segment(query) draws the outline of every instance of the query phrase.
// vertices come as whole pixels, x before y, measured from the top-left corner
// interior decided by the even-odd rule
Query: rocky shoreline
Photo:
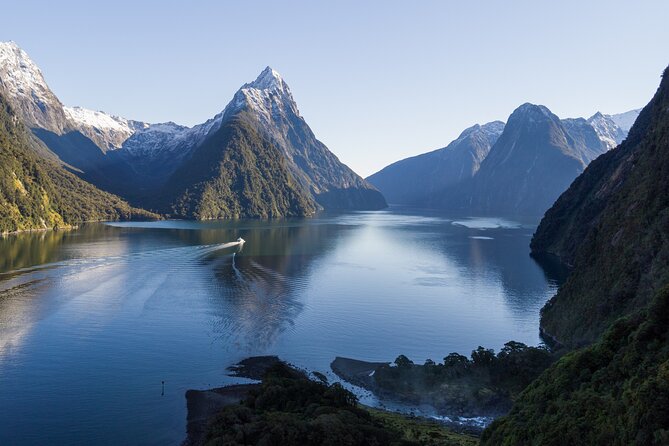
[[[453,431],[479,435],[485,427],[494,417],[501,414],[487,414],[480,416],[462,416],[457,408],[449,406],[442,406],[427,404],[394,392],[387,391],[376,384],[374,375],[379,367],[391,365],[390,362],[372,362],[337,356],[331,364],[332,371],[341,379],[371,392],[382,400],[396,402],[409,408],[416,407],[430,408],[434,413],[434,418]],[[415,416],[414,411],[409,411],[406,416]]]
[[[259,380],[261,382],[246,384],[239,384],[203,390],[190,390],[186,391],[187,411],[187,437],[181,446],[201,446],[211,439],[211,428],[221,421],[215,421],[223,412],[231,407],[243,405],[245,400],[256,398],[263,387],[263,380],[267,379],[268,371],[272,370],[269,376],[277,370],[283,368],[292,378],[302,382],[319,382],[328,389],[342,388],[337,384],[329,385],[325,376],[319,372],[308,373],[285,363],[275,356],[261,356],[248,358],[229,368],[230,376]],[[367,412],[376,425],[407,432],[420,433],[421,438],[434,437],[431,441],[426,442],[420,440],[418,444],[445,444],[451,445],[474,444],[482,428],[451,422],[420,417],[410,413],[387,412],[382,409],[368,407],[358,403],[353,405],[360,412]],[[339,376],[345,376],[350,378],[349,382],[364,387],[370,384],[369,379],[376,368],[390,363],[377,363],[337,357],[331,366]],[[437,439],[445,439],[443,443]],[[350,398],[356,398],[350,393]]]

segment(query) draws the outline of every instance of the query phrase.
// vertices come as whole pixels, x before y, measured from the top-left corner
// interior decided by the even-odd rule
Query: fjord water
[[[403,353],[419,363],[428,358],[438,361],[451,351],[467,354],[480,345],[497,349],[511,339],[535,345],[540,342],[538,330],[539,309],[556,290],[556,281],[529,257],[529,242],[535,226],[499,219],[456,219],[432,213],[395,209],[296,220],[207,222],[168,221],[147,223],[90,224],[74,231],[25,234],[0,239],[0,444],[179,444],[185,436],[187,388],[202,389],[234,382],[226,373],[226,367],[249,355],[276,354],[300,367],[329,374],[329,364],[336,355],[383,362]],[[216,245],[238,239],[247,239],[243,249],[218,249]]]

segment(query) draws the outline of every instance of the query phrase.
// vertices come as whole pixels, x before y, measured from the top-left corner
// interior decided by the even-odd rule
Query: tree
[[[395,359],[394,363],[400,368],[407,368],[411,367],[414,363],[409,358],[404,355],[400,355]]]
[[[467,366],[470,361],[466,356],[454,352],[443,358],[445,367]]]
[[[487,368],[492,367],[495,363],[497,359],[494,353],[494,349],[486,349],[480,345],[476,350],[472,351],[471,356],[474,366],[479,367],[483,367]]]

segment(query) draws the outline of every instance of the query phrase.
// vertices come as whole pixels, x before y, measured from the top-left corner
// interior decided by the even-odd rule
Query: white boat
[[[242,246],[245,242],[244,238],[239,237],[236,241],[219,244],[217,245],[215,249],[221,249],[228,248],[236,246]]]

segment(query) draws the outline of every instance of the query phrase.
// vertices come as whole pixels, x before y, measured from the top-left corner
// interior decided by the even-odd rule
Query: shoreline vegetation
[[[440,364],[428,358],[423,365],[416,364],[404,355],[399,355],[393,363],[368,362],[347,358],[338,357],[330,364],[335,374],[344,380],[372,392],[379,398],[397,401],[406,404],[432,407],[439,416],[447,417],[460,424],[471,418],[496,418],[509,412],[515,399],[525,388],[557,359],[559,354],[544,347],[532,347],[510,340],[496,355],[493,349],[486,349],[480,346],[471,353],[471,359],[457,353],[448,354]]]
[[[284,444],[317,445],[325,444],[370,445],[423,445],[472,446],[478,444],[478,440],[474,435],[454,432],[438,422],[367,407],[358,403],[356,396],[338,383],[329,384],[325,376],[317,372],[308,373],[286,363],[275,356],[249,357],[230,369],[233,376],[244,377],[261,381],[253,384],[240,384],[206,390],[187,390],[186,395],[188,412],[187,437],[181,446],[218,445]]]
[[[49,228],[35,228],[27,229],[12,231],[6,231],[0,232],[0,237],[5,237],[15,235],[30,233],[39,233],[51,231],[67,231],[79,229],[79,225],[67,225],[65,226]]]
[[[143,215],[141,218],[106,219],[81,221],[71,224],[66,224],[61,226],[47,227],[39,227],[29,228],[11,231],[4,231],[0,232],[0,236],[4,237],[7,236],[31,233],[38,233],[52,231],[71,231],[79,229],[81,225],[93,223],[102,223],[125,222],[131,221],[136,222],[148,222],[159,221],[169,219],[159,214],[152,214],[150,211],[146,211],[148,215]]]

